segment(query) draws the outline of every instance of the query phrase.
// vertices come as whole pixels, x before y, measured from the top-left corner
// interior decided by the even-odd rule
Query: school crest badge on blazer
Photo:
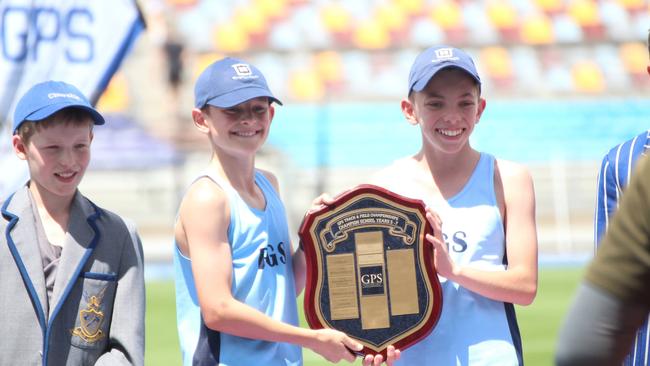
[[[87,299],[87,308],[79,311],[79,322],[80,326],[73,329],[72,334],[79,337],[88,343],[94,343],[104,338],[105,336],[104,332],[102,332],[101,327],[104,321],[104,313],[102,310],[102,302],[105,288],[97,294],[89,296],[84,292],[84,298]]]

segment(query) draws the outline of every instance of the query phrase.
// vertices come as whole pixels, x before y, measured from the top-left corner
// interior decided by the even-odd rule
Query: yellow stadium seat
[[[397,6],[408,16],[418,16],[423,14],[425,10],[424,0],[393,0],[393,4]]]
[[[325,95],[325,87],[315,71],[311,70],[294,71],[290,76],[289,85],[289,90],[292,97],[301,101],[315,101],[322,100]]]
[[[462,9],[459,4],[453,1],[445,0],[435,4],[431,12],[431,20],[435,23],[444,31],[448,42],[454,44],[463,43],[466,39],[466,30],[463,24],[462,13]]]
[[[216,27],[214,34],[214,38],[215,49],[224,53],[236,53],[246,51],[249,46],[249,41],[248,34],[236,24],[232,23],[226,23]]]
[[[398,6],[394,4],[387,3],[387,4],[380,5],[376,8],[376,12],[375,17],[377,21],[383,28],[393,32],[399,33],[405,28],[408,21],[407,16],[403,10]]]
[[[573,0],[568,7],[568,13],[582,29],[586,39],[603,39],[605,36],[605,28],[601,20],[598,4],[593,0]]]
[[[631,73],[645,73],[648,62],[648,49],[646,45],[640,42],[631,42],[622,44],[619,49],[619,53],[625,70]]]
[[[647,72],[648,60],[648,49],[646,44],[641,42],[630,42],[622,44],[619,48],[619,55],[624,68],[626,70],[637,87],[641,87],[646,89],[650,88],[650,79]]]
[[[575,91],[584,93],[595,94],[604,92],[606,88],[606,85],[603,73],[598,64],[590,60],[578,62],[571,67],[572,75]]]
[[[346,32],[350,31],[351,27],[351,16],[347,10],[341,6],[333,2],[332,4],[325,6],[321,9],[321,17],[324,25],[327,30],[331,32]]]
[[[506,0],[495,0],[490,2],[486,5],[488,17],[493,25],[499,32],[503,40],[509,42],[515,42],[519,41],[519,23],[516,9]]]
[[[534,45],[546,45],[554,42],[554,35],[552,23],[548,17],[544,14],[537,14],[527,18],[523,22],[521,32],[521,40],[527,44]]]
[[[267,18],[272,19],[277,19],[284,18],[288,15],[287,6],[287,0],[254,0],[253,4],[253,8],[258,8]]]
[[[565,11],[564,4],[564,0],[535,0],[534,2],[538,8],[542,10],[545,13],[549,15],[554,15],[559,14]]]
[[[593,0],[575,0],[570,3],[568,10],[569,15],[581,26],[590,26],[595,25],[600,23],[600,18],[598,6]]]
[[[511,28],[517,26],[517,13],[515,8],[508,1],[504,0],[495,0],[487,3],[487,10],[488,16],[492,23],[496,28]]]
[[[362,49],[383,49],[388,47],[391,43],[391,39],[387,29],[382,26],[382,24],[375,20],[369,20],[358,25],[354,35],[354,42],[356,46]]]
[[[514,78],[513,65],[508,49],[504,47],[494,46],[481,49],[479,58],[481,62],[481,64],[487,75],[494,83],[498,88],[508,88],[512,86]]]
[[[260,8],[256,7],[248,7],[246,8],[238,8],[235,12],[233,19],[234,23],[243,31],[250,34],[261,33],[265,32],[267,29],[267,17]]]
[[[345,46],[351,44],[352,33],[353,31],[351,14],[342,6],[336,3],[333,3],[320,8],[320,17],[325,28],[332,36],[336,43],[340,46]]]
[[[340,54],[335,51],[324,51],[314,54],[314,67],[320,79],[328,84],[333,83],[337,83],[341,81],[343,76],[343,62]]]
[[[260,7],[251,7],[249,8],[239,8],[235,11],[235,15],[233,16],[233,20],[237,27],[247,34],[248,41],[248,48],[262,47],[266,44],[268,32],[270,26],[268,17]]]
[[[431,15],[432,20],[437,24],[443,29],[454,29],[462,27],[462,9],[457,3],[453,1],[445,0],[446,1],[437,2],[433,7]]]

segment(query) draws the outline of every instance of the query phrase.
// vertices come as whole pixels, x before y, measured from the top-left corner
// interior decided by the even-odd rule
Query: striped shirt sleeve
[[[601,239],[609,224],[609,220],[618,207],[620,196],[630,178],[637,160],[644,153],[648,143],[649,130],[644,132],[627,141],[614,147],[603,157],[598,177],[595,215],[594,236],[595,248],[597,248]]]

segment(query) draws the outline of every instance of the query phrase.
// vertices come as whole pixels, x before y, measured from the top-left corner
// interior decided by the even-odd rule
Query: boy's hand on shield
[[[377,366],[381,365],[384,361],[383,357],[380,353],[376,355],[365,355],[363,362],[363,366]],[[385,362],[387,366],[392,366],[395,361],[399,360],[401,354],[399,350],[394,348],[391,344],[387,349],[387,358]]]

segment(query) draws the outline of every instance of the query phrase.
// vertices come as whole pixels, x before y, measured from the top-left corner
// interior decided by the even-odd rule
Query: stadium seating
[[[518,93],[529,95],[573,94],[577,95],[642,94],[650,89],[645,70],[648,58],[645,42],[650,22],[650,6],[644,0],[493,0],[475,1],[453,0],[364,0],[346,1],[324,0],[268,0],[180,1],[167,2],[178,7],[179,26],[185,35],[189,47],[197,55],[218,53],[239,56],[263,65],[266,75],[282,75],[271,79],[274,89],[285,90],[287,97],[300,101],[312,101],[324,98],[378,99],[400,97],[410,63],[417,52],[432,44],[448,44],[464,48],[477,58],[477,64],[485,79],[485,90],[496,95]],[[195,62],[194,68],[203,68],[204,62]]]

